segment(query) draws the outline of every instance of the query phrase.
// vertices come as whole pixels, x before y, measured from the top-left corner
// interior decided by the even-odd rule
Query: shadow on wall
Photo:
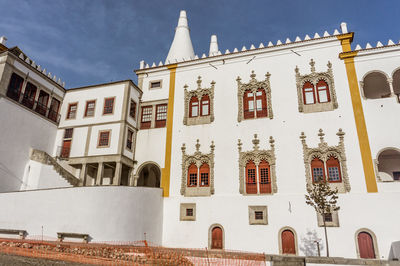
[[[137,182],[137,186],[152,187],[160,187],[161,173],[161,172],[158,166],[154,164],[150,163],[143,166],[139,173],[139,177]]]
[[[300,241],[300,251],[302,251],[305,255],[306,256],[318,256],[318,247],[317,242],[319,242],[320,252],[321,256],[322,254],[324,249],[324,245],[321,240],[322,240],[318,235],[316,231],[307,229],[307,233],[306,234],[301,236]]]

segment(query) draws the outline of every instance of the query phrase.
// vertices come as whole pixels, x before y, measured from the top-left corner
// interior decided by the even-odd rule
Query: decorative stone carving
[[[311,73],[306,75],[301,75],[297,65],[295,69],[296,77],[296,82],[298,98],[298,108],[299,112],[309,113],[314,112],[330,111],[338,108],[337,96],[336,95],[334,83],[334,79],[331,62],[329,60],[327,65],[328,69],[326,72],[315,72],[315,63],[312,58],[310,62],[311,69]],[[307,82],[313,83],[315,90],[317,83],[321,80],[325,81],[329,87],[329,91],[330,101],[324,103],[304,104],[303,93],[303,85]],[[317,93],[317,91],[314,92]]]
[[[257,168],[261,161],[265,160],[269,163],[271,174],[271,194],[275,193],[277,192],[276,173],[276,162],[274,140],[271,135],[269,140],[270,146],[270,150],[259,150],[259,144],[260,140],[257,138],[257,134],[254,134],[254,138],[252,141],[253,145],[253,150],[244,152],[242,150],[242,143],[240,139],[238,139],[239,163],[239,192],[244,195],[248,195],[245,189],[245,170],[247,162],[252,161],[256,164]]]
[[[185,84],[184,89],[184,96],[185,102],[184,107],[185,105],[183,124],[188,126],[193,125],[204,124],[208,124],[214,121],[214,93],[215,81],[211,81],[211,87],[207,88],[201,88],[201,82],[202,84],[201,76],[199,76],[197,82],[197,89],[195,90],[188,91],[188,85]],[[189,117],[189,105],[191,97],[197,97],[199,101],[199,115],[195,117]],[[209,115],[205,116],[200,116],[200,107],[201,99],[204,95],[208,95],[210,99],[209,108]]]
[[[181,195],[188,196],[211,196],[214,192],[214,152],[215,146],[212,140],[210,147],[211,151],[207,154],[200,152],[200,144],[197,138],[196,149],[194,154],[190,155],[186,153],[186,147],[184,142],[181,148],[182,152],[182,170],[181,191]],[[201,186],[191,187],[187,186],[188,176],[187,178],[188,168],[192,163],[196,165],[198,170],[203,163],[207,163],[210,169],[209,178],[209,186]]]
[[[348,176],[345,152],[344,141],[344,137],[345,133],[340,128],[336,135],[339,137],[339,144],[336,146],[329,146],[324,140],[324,134],[322,128],[319,131],[320,142],[316,148],[309,148],[306,143],[306,137],[303,131],[300,137],[303,147],[303,156],[305,167],[306,181],[307,185],[307,189],[311,189],[313,184],[312,179],[311,166],[311,162],[314,158],[318,158],[326,163],[327,159],[331,156],[338,159],[340,164],[341,172],[342,182],[336,183],[329,183],[332,188],[337,188],[340,193],[350,192],[351,189]],[[327,171],[327,169],[324,170]]]
[[[271,100],[271,96],[270,77],[271,75],[268,71],[265,77],[266,77],[264,81],[257,81],[255,77],[256,77],[256,75],[253,70],[250,76],[251,80],[247,83],[243,83],[242,84],[241,79],[238,75],[237,81],[238,85],[238,95],[237,93],[238,101],[238,122],[240,122],[244,119],[243,98],[244,94],[246,90],[249,90],[255,94],[258,89],[261,88],[265,90],[267,103],[267,116],[271,119],[273,118],[273,114]]]

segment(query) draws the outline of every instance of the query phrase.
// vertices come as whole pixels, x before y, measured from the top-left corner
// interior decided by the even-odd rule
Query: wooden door
[[[293,232],[289,230],[284,230],[281,235],[282,247],[282,253],[285,254],[296,254],[295,245],[295,241]]]
[[[63,143],[61,154],[61,158],[69,158],[71,144],[71,140],[64,140]]]
[[[223,238],[222,229],[220,227],[216,227],[212,229],[212,241],[211,248],[214,249],[222,249],[223,247]]]
[[[358,234],[358,247],[359,245],[360,258],[372,259],[375,258],[375,253],[373,244],[373,240],[370,234],[366,232],[362,232]]]

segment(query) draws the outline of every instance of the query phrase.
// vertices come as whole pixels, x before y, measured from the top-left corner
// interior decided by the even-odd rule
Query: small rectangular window
[[[112,114],[113,112],[114,100],[115,98],[113,97],[111,98],[105,98],[104,103],[103,115],[108,114]]]
[[[162,88],[161,87],[161,81],[154,81],[150,82],[150,89]]]
[[[332,213],[325,213],[325,222],[332,222],[333,220]]]
[[[191,208],[187,208],[186,211],[186,216],[192,217],[193,215],[193,209]]]
[[[131,99],[130,108],[129,115],[134,119],[136,119],[136,103],[135,101]]]
[[[263,220],[263,211],[255,211],[255,220]]]
[[[69,103],[67,115],[66,119],[75,119],[76,117],[77,107],[77,103],[71,103],[70,105]]]
[[[157,128],[161,127],[165,127],[166,123],[167,115],[167,106],[166,104],[156,105],[156,120],[155,127]]]
[[[393,179],[396,181],[400,181],[400,172],[398,171],[394,172],[393,173]]]
[[[141,125],[141,129],[147,129],[151,127],[152,113],[153,106],[145,106],[143,107],[142,108],[142,112]]]
[[[99,134],[98,146],[101,147],[105,147],[109,146],[110,131],[100,131]]]
[[[95,105],[96,101],[94,100],[90,100],[92,101],[87,101],[86,104],[85,113],[85,117],[93,117],[94,115],[95,109]]]
[[[129,129],[128,128],[127,141],[126,147],[130,150],[132,149],[133,135],[133,131]]]
[[[73,128],[67,128],[66,130],[65,128],[64,135],[64,139],[71,139],[72,137],[73,132]]]

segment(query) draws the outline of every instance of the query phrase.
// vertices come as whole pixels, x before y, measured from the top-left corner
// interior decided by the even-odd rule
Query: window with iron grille
[[[98,146],[101,147],[109,146],[109,141],[110,131],[102,131],[99,133],[99,137]]]
[[[332,213],[326,213],[324,214],[325,218],[325,222],[332,222],[333,220],[333,218]]]
[[[73,132],[73,128],[67,128],[66,130],[65,128],[64,135],[64,139],[71,139],[72,137]]]
[[[112,98],[106,98],[104,102],[103,116],[105,114],[111,114],[113,113],[114,97]]]
[[[270,183],[269,178],[268,168],[261,168],[260,171],[260,183],[262,184],[266,184]]]
[[[248,178],[247,182],[250,184],[255,184],[256,182],[256,169],[248,169]]]
[[[190,173],[189,176],[189,186],[197,186],[197,173]]]
[[[130,107],[130,111],[129,112],[130,116],[134,119],[136,118],[136,103],[135,101],[131,99]]]
[[[128,130],[127,139],[127,143],[126,145],[129,150],[133,149],[132,148],[133,137],[133,133],[129,128]]]
[[[95,101],[93,100],[91,101],[87,101],[86,104],[85,117],[89,117],[94,116],[95,106]]]
[[[209,184],[209,174],[207,173],[201,173],[200,180],[201,178],[200,183],[201,181],[201,186],[208,186]]]
[[[193,209],[191,208],[187,208],[186,211],[186,216],[188,216],[192,217],[193,215]]]
[[[324,177],[323,168],[313,168],[313,178],[314,182],[318,182],[323,180]]]
[[[263,211],[257,211],[253,212],[255,213],[255,219],[258,220],[263,220]]]
[[[69,104],[68,109],[67,115],[67,119],[75,119],[76,117],[77,107],[77,103],[72,103],[74,104]]]
[[[166,125],[167,113],[167,105],[165,104],[161,104],[156,106],[156,120],[155,127],[163,127]]]
[[[161,81],[153,81],[155,82],[150,82],[150,88],[152,89],[157,88],[161,88]]]
[[[329,181],[340,181],[339,168],[337,167],[328,167],[328,171]]]
[[[147,129],[151,127],[152,113],[152,106],[144,106],[146,107],[142,107],[142,112],[141,125],[141,129]]]

